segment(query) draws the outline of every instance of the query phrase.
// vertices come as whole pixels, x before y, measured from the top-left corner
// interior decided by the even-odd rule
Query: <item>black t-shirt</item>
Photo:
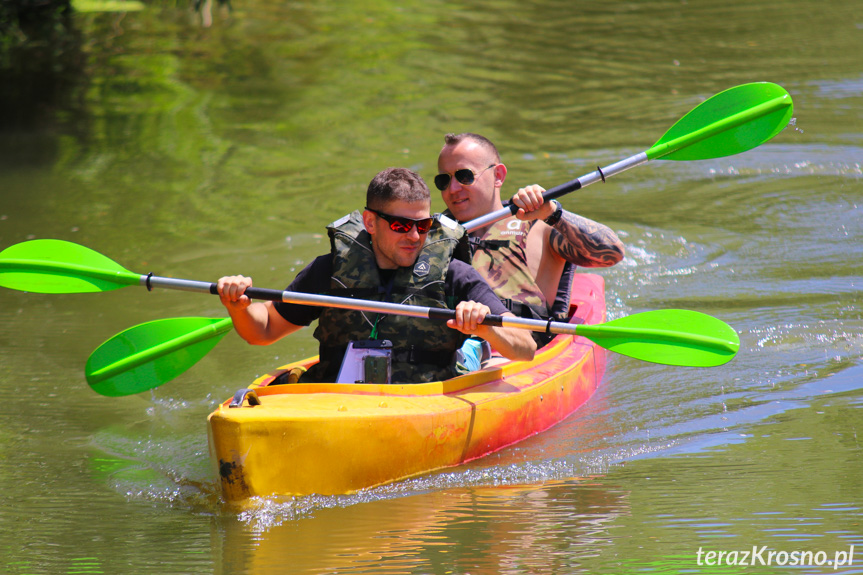
[[[472,300],[488,306],[492,314],[499,315],[508,311],[485,281],[473,267],[459,260],[453,260],[448,269],[445,280],[445,291],[447,296],[453,296],[455,302]],[[330,290],[330,279],[333,273],[333,261],[331,253],[316,258],[299,273],[287,288],[288,291],[317,294],[323,294]],[[323,307],[281,302],[275,302],[275,308],[284,319],[294,325],[303,326],[309,325],[321,315]],[[384,274],[387,270],[381,270]]]

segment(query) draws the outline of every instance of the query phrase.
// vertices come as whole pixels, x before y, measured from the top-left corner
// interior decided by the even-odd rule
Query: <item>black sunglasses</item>
[[[409,233],[415,225],[419,234],[425,234],[429,232],[434,222],[434,217],[431,217],[417,220],[405,217],[391,215],[366,207],[365,209],[375,214],[389,223],[390,229],[397,233],[404,234]]]
[[[489,169],[499,165],[497,164],[492,164],[477,174],[475,174],[472,170],[465,168],[457,170],[453,174],[456,180],[463,185],[472,185],[476,179]],[[446,190],[451,182],[451,175],[446,173],[442,173],[435,176],[434,181],[436,187],[441,191]]]

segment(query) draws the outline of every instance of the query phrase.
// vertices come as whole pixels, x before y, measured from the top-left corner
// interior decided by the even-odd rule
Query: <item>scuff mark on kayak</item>
[[[219,473],[221,478],[223,491],[226,494],[230,493],[232,498],[236,497],[247,498],[251,496],[249,488],[245,481],[243,467],[239,462],[219,459]]]

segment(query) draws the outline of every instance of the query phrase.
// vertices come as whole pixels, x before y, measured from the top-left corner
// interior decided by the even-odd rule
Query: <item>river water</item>
[[[263,500],[242,513],[223,507],[207,456],[205,417],[220,402],[261,373],[317,350],[309,329],[268,348],[249,348],[233,333],[179,379],[136,397],[106,398],[92,392],[82,376],[86,357],[106,338],[137,323],[175,316],[225,316],[216,297],[132,288],[99,294],[43,295],[0,290],[0,572],[14,574],[96,573],[221,574],[310,573],[863,573],[863,344],[860,294],[863,247],[863,17],[855,0],[572,2],[545,0],[306,2],[233,1],[231,10],[217,3],[202,14],[175,2],[146,2],[144,11],[81,13],[26,42],[20,34],[1,45],[0,248],[33,238],[60,238],[88,246],[136,272],[211,281],[230,272],[251,275],[258,286],[280,289],[326,245],[324,225],[361,204],[366,184],[384,166],[407,166],[431,179],[444,132],[475,131],[496,140],[509,170],[505,194],[533,181],[551,187],[649,148],[674,122],[704,99],[736,84],[767,80],[784,86],[795,100],[794,123],[765,145],[738,156],[706,161],[649,163],[562,199],[565,208],[611,225],[627,244],[627,259],[603,274],[610,319],[653,309],[693,309],[721,318],[740,332],[741,352],[725,367],[702,369],[654,365],[611,354],[603,386],[585,407],[554,429],[480,461],[349,496]],[[825,564],[792,566],[796,552]]]

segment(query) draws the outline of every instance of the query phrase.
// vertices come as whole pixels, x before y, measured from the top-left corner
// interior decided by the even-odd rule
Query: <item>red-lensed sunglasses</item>
[[[429,232],[434,222],[434,218],[432,217],[417,220],[405,217],[391,215],[366,207],[365,209],[375,214],[379,217],[388,222],[391,230],[397,233],[404,234],[409,233],[415,225],[419,234],[425,234]]]

